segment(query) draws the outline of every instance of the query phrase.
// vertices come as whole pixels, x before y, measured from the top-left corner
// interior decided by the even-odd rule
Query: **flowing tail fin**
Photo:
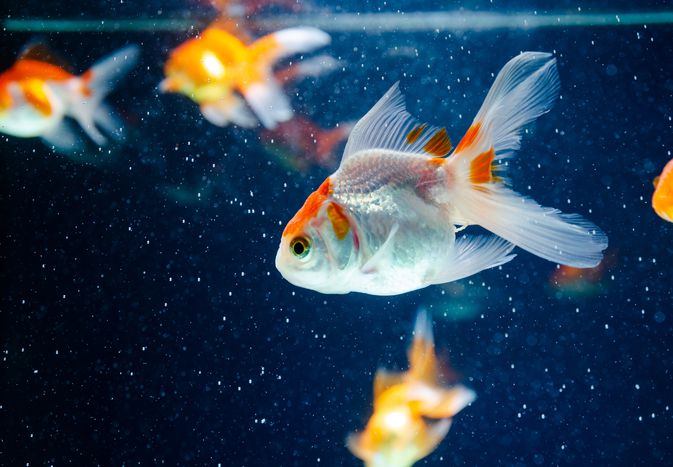
[[[118,83],[135,65],[139,56],[139,47],[135,45],[130,45],[115,52],[99,61],[83,74],[69,83],[71,99],[70,115],[77,121],[91,139],[98,145],[104,145],[108,141],[101,131],[120,139],[122,135],[122,124],[111,108],[104,102],[104,98],[111,92]]]
[[[268,69],[268,74],[263,80],[252,83],[241,90],[247,101],[263,125],[270,129],[275,128],[277,123],[289,120],[293,115],[289,100],[271,72],[271,66],[279,60],[294,54],[309,52],[330,43],[331,39],[328,34],[316,28],[310,27],[298,27],[294,28],[284,29],[260,38],[249,47],[250,60]]]
[[[580,268],[593,267],[600,263],[607,245],[607,237],[598,227],[579,216],[563,214],[555,209],[543,207],[534,201],[507,188],[504,181],[496,172],[505,166],[497,162],[512,155],[520,147],[521,135],[524,126],[549,111],[559,92],[559,81],[555,60],[549,53],[525,52],[509,61],[500,72],[472,124],[447,162],[446,167],[455,177],[455,205],[460,218],[471,224],[478,224],[514,244],[538,256],[554,262]]]

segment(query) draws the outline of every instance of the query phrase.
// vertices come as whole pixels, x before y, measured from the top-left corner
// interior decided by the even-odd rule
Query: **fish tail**
[[[548,111],[559,93],[559,81],[555,60],[549,53],[525,52],[509,61],[500,72],[472,124],[447,161],[446,168],[452,181],[452,198],[459,218],[469,224],[478,224],[510,242],[538,256],[557,263],[580,268],[594,267],[600,262],[607,244],[607,237],[598,227],[578,215],[563,214],[556,209],[543,207],[533,200],[525,197],[506,187],[506,180],[500,175],[505,165],[502,161],[511,156],[519,148],[523,127]]]
[[[107,56],[99,61],[83,74],[75,78],[68,83],[70,93],[71,105],[69,111],[71,115],[80,125],[91,139],[98,145],[103,145],[108,141],[101,131],[119,139],[122,135],[122,125],[119,118],[109,106],[104,102],[104,98],[113,90],[118,83],[135,65],[139,56],[139,47],[135,45],[129,45]]]
[[[249,46],[248,50],[251,62],[258,64],[260,69],[266,70],[261,79],[257,79],[245,84],[241,90],[251,108],[252,108],[262,124],[267,128],[272,129],[280,122],[288,121],[293,115],[289,100],[284,93],[277,80],[271,73],[272,66],[278,61],[291,55],[302,53],[306,53],[330,43],[331,39],[328,34],[316,28],[310,27],[295,27],[281,30],[262,37]]]
[[[424,417],[440,419],[450,418],[454,416],[476,399],[476,395],[474,391],[462,385],[459,384],[448,389],[433,389],[434,393],[433,397],[421,404],[421,409]]]
[[[438,366],[435,351],[432,323],[432,319],[428,311],[422,308],[418,312],[414,329],[414,336],[413,341],[408,353],[408,357],[410,366],[409,373],[412,379],[431,384],[436,384],[438,377]]]

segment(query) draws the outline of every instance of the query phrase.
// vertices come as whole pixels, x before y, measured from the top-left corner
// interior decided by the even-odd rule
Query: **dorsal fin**
[[[390,89],[354,127],[348,140],[343,156],[342,163],[355,153],[368,150],[377,149],[427,155],[433,157],[444,157],[451,151],[452,147],[445,128],[436,127],[420,122],[407,112],[403,96],[400,91],[398,81]]]
[[[69,72],[72,72],[71,66],[62,56],[55,52],[47,45],[41,42],[33,42],[26,45],[19,55],[19,59],[32,60],[51,64],[59,67]]]

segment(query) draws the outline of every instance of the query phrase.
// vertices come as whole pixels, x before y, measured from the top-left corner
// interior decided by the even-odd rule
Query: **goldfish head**
[[[225,53],[220,44],[212,44],[211,34],[205,33],[202,37],[189,40],[175,49],[171,54],[165,65],[164,70],[166,78],[161,82],[159,87],[162,92],[172,92],[184,94],[198,102],[209,101],[214,101],[232,92],[234,78],[233,73],[233,65],[238,57]]]
[[[324,293],[346,293],[350,291],[343,287],[352,270],[351,266],[356,263],[359,246],[357,234],[354,230],[354,223],[344,208],[329,198],[331,190],[329,177],[315,192],[310,195],[304,205],[285,227],[275,262],[277,268],[286,280],[295,285]]]

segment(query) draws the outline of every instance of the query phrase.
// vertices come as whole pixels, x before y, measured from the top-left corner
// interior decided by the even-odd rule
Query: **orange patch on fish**
[[[451,150],[453,146],[452,145],[445,128],[442,128],[433,135],[424,146],[423,149],[428,153],[435,156],[440,157],[446,156]]]
[[[665,167],[660,176],[655,179],[655,190],[652,199],[652,206],[656,213],[662,218],[670,222],[673,222],[673,160],[671,160]]]
[[[42,114],[48,116],[52,114],[52,106],[46,93],[44,81],[39,80],[30,80],[19,83],[27,102]]]
[[[460,152],[460,151],[470,147],[475,141],[479,133],[481,127],[481,123],[477,122],[472,125],[461,140],[456,148],[456,152]]]
[[[339,240],[343,240],[346,236],[350,229],[350,225],[349,221],[342,208],[338,204],[331,202],[327,207],[327,214],[330,221],[333,229],[336,236]]]
[[[428,164],[432,166],[440,166],[446,163],[446,159],[445,159],[441,157],[434,157],[430,159],[428,159]]]
[[[474,184],[479,184],[488,183],[495,180],[493,173],[494,167],[493,165],[495,154],[493,147],[488,150],[480,154],[472,160],[470,168],[470,182]]]
[[[408,144],[412,144],[416,142],[426,128],[426,124],[421,124],[412,129],[406,136],[406,141]]]
[[[283,232],[282,236],[292,235],[292,236],[303,232],[306,225],[309,221],[316,217],[322,205],[331,193],[331,183],[328,177],[315,192],[311,193],[302,207],[291,220],[287,225]]]

